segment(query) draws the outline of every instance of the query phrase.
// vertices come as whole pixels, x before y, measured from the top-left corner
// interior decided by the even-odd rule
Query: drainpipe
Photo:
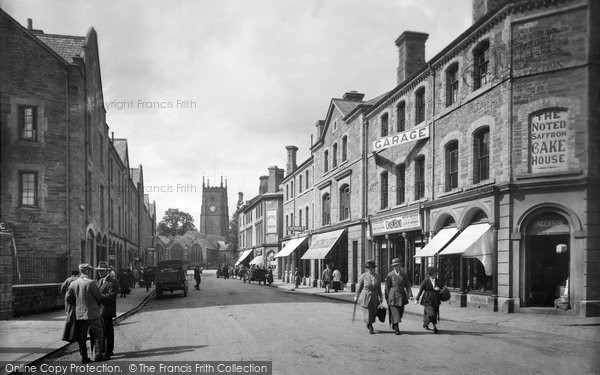
[[[436,105],[436,78],[435,69],[432,69],[431,64],[432,63],[428,63],[428,67],[432,74],[432,102],[432,117],[430,133],[431,147],[431,159],[432,166],[431,171],[431,197],[433,201],[436,197],[435,180],[435,161],[436,157],[435,146],[435,127]],[[439,259],[439,254],[434,257],[434,267],[438,267]],[[423,278],[425,275],[425,267],[421,267],[423,270]],[[423,222],[425,223],[425,219]]]
[[[70,122],[70,115],[69,76],[69,71],[67,70],[65,77],[66,110],[65,112],[66,118],[66,232],[67,254],[67,261],[68,271],[72,269],[71,264],[71,257],[70,234],[70,191],[69,193],[70,185],[70,172],[69,168],[70,162],[70,149],[69,145],[70,139],[69,140]]]

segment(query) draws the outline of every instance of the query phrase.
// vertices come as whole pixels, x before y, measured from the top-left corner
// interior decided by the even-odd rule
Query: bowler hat
[[[391,266],[401,265],[402,263],[400,259],[401,258],[394,258],[393,260],[392,258]]]
[[[104,270],[110,270],[110,266],[109,266],[108,262],[104,261],[100,261],[97,266],[96,269],[97,270],[103,271]]]
[[[368,260],[365,265],[365,268],[376,268],[375,262],[372,260]]]
[[[79,270],[88,269],[93,269],[93,268],[90,264],[86,263],[81,263],[83,264],[79,264],[79,267],[78,265]]]

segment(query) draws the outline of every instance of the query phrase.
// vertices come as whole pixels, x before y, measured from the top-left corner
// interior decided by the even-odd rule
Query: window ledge
[[[455,188],[450,191],[444,192],[439,194],[438,197],[444,197],[452,195],[459,193],[463,191],[463,188],[462,188],[458,187],[460,188]]]
[[[558,177],[565,177],[579,175],[584,172],[581,170],[568,170],[564,171],[561,171],[541,173],[531,173],[519,174],[516,176],[517,180],[533,179],[537,178]]]
[[[488,179],[475,184],[470,185],[466,190],[471,190],[486,186],[493,185],[496,183],[495,178],[491,178],[493,179]]]
[[[404,201],[406,202],[401,203],[391,207],[392,211],[394,209],[407,207],[408,206],[408,202]]]

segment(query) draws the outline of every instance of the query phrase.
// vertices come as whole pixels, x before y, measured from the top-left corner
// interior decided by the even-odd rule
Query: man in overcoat
[[[363,317],[370,334],[374,334],[373,325],[377,316],[377,310],[383,299],[381,287],[381,280],[378,274],[375,273],[375,262],[371,260],[366,262],[365,267],[367,271],[360,275],[356,291],[356,295],[354,297],[354,302],[360,304],[363,308]]]
[[[387,276],[385,282],[385,297],[388,305],[389,313],[389,321],[396,335],[400,335],[399,327],[404,311],[404,307],[408,302],[408,297],[412,298],[412,294],[411,285],[405,272],[402,272],[401,267],[401,260],[395,257],[392,261],[391,266],[393,269]]]
[[[113,355],[114,345],[114,329],[113,318],[116,317],[116,299],[119,292],[119,284],[108,263],[104,261],[98,263],[97,271],[99,276],[98,285],[103,298],[102,304],[100,306],[100,313],[103,324],[104,344],[104,351],[103,355],[107,360]]]

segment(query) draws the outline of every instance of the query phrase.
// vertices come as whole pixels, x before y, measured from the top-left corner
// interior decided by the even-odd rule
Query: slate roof
[[[131,179],[136,186],[140,181],[140,169],[138,168],[130,168]]]
[[[81,56],[86,43],[85,37],[61,35],[37,33],[33,34],[41,41],[53,50],[69,63],[74,63],[74,57],[79,57]]]
[[[341,99],[332,99],[332,100],[336,106],[340,111],[342,113],[342,117],[344,117],[355,109],[358,105],[363,104],[365,103],[361,101],[349,101]]]
[[[116,150],[124,165],[127,165],[127,140],[125,139],[114,139],[113,146],[114,144],[115,150]]]

